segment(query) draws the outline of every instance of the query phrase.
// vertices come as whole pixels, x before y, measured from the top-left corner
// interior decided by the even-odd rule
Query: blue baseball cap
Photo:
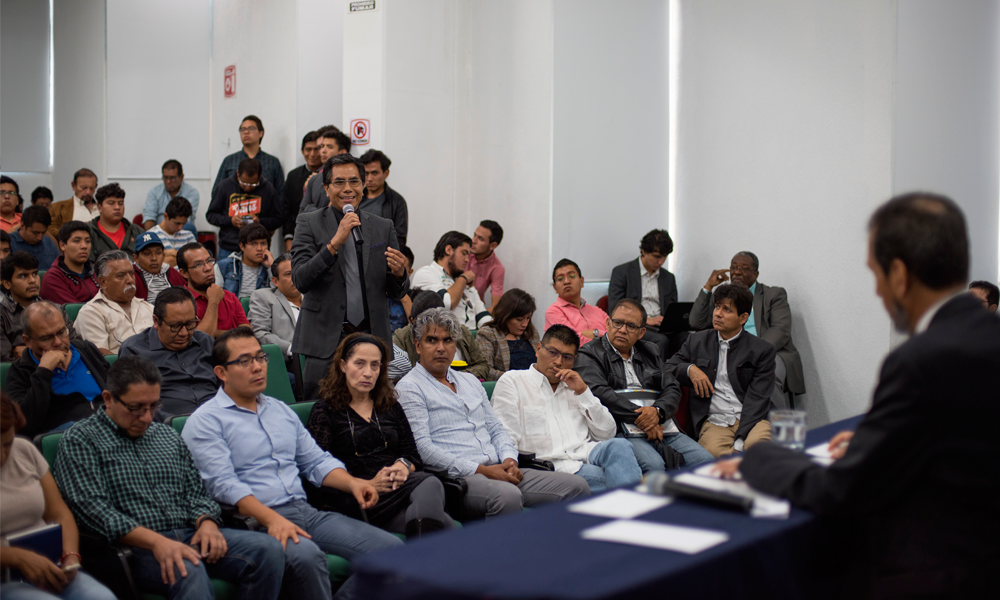
[[[135,243],[135,252],[137,253],[146,247],[154,244],[163,247],[163,243],[157,234],[153,232],[147,231],[138,236]]]

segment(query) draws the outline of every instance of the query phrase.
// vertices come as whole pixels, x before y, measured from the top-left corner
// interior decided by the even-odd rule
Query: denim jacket
[[[239,252],[234,252],[218,263],[217,266],[222,276],[222,281],[217,283],[226,290],[238,296],[240,291],[243,271],[242,254]],[[255,289],[269,287],[269,269],[259,269]]]

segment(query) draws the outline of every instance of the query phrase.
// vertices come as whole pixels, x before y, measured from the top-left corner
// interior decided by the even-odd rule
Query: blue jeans
[[[331,597],[331,587],[325,554],[332,554],[348,559],[382,549],[402,545],[402,540],[381,529],[335,512],[319,511],[303,500],[294,500],[283,505],[272,507],[277,513],[309,533],[312,540],[300,536],[298,544],[288,540],[285,552],[285,592],[290,598],[323,600]],[[336,598],[345,599],[353,597],[353,578],[348,578],[338,591]]]
[[[238,585],[237,598],[245,600],[276,599],[280,590],[285,561],[281,544],[275,539],[262,533],[222,528],[221,531],[227,543],[227,553],[213,565],[201,560],[197,566],[185,560],[186,578],[176,571],[176,582],[172,585],[164,584],[161,574],[161,568],[152,551],[133,547],[132,574],[140,590],[179,599],[213,600],[214,594],[210,578],[218,578]],[[192,528],[157,532],[168,538],[188,544],[196,532]]]
[[[43,591],[27,583],[12,583],[0,585],[0,596],[5,600],[52,600],[56,599],[67,600],[115,600],[115,597],[110,590],[92,577],[82,571],[78,571],[72,582],[59,593],[54,593]]]
[[[575,473],[585,479],[593,493],[637,483],[641,480],[642,471],[638,464],[631,444],[625,438],[615,438],[601,442],[593,448],[588,458],[589,464],[585,464]]]
[[[694,440],[682,433],[673,433],[663,435],[663,442],[684,456],[686,468],[715,460],[713,456],[703,447]],[[662,471],[666,468],[661,452],[656,448],[645,438],[625,438],[632,443],[634,454],[644,474],[653,471]]]

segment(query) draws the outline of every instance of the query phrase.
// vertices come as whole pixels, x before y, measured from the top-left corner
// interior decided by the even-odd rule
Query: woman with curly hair
[[[321,447],[343,462],[351,475],[370,480],[380,495],[377,504],[362,514],[354,498],[336,490],[310,488],[310,502],[319,509],[340,512],[359,519],[366,518],[369,523],[395,533],[404,533],[409,537],[453,527],[453,521],[444,510],[444,488],[439,479],[421,470],[423,465],[409,424],[388,378],[389,355],[385,346],[377,337],[363,333],[354,333],[344,339],[335,353],[327,375],[320,383],[319,392],[320,399],[313,408],[306,426]]]
[[[523,290],[515,288],[504,293],[493,308],[493,320],[480,328],[477,335],[477,341],[489,365],[489,374],[488,381],[497,381],[507,370],[521,370],[529,368],[535,361],[535,351],[540,338],[531,322],[536,306],[533,297]]]

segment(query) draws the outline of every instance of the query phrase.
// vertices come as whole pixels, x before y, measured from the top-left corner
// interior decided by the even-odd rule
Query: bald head
[[[46,300],[39,300],[32,303],[22,312],[21,319],[22,330],[27,336],[32,336],[34,331],[38,329],[43,323],[55,318],[63,321],[62,312],[58,305]]]

